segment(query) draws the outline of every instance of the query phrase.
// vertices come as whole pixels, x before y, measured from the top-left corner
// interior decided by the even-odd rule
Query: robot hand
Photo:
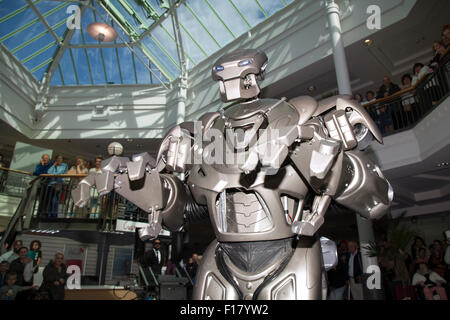
[[[192,140],[189,131],[186,130],[177,125],[169,131],[163,140],[160,147],[157,158],[157,163],[159,164],[163,163],[162,158],[166,152],[165,167],[168,170],[182,173],[186,171],[186,166],[188,162],[191,151]],[[157,166],[160,172],[164,167],[162,166]]]
[[[118,170],[123,170],[126,168],[126,164],[129,159],[127,158],[114,156],[103,161],[102,162],[102,172],[100,173],[92,172],[85,178],[81,181],[77,187],[72,190],[71,194],[74,201],[75,205],[79,207],[83,207],[87,204],[90,199],[90,188],[96,187],[99,194],[101,196],[106,194],[113,190],[114,186],[115,172]]]
[[[141,238],[146,239],[155,238],[161,230],[161,217],[160,212],[163,208],[163,189],[159,173],[153,166],[155,165],[154,160],[147,152],[133,156],[132,161],[127,158],[114,156],[102,162],[102,173],[91,173],[84,179],[79,184],[72,192],[72,197],[75,204],[80,207],[84,206],[88,203],[90,196],[90,188],[96,187],[100,195],[104,195],[110,192],[114,189],[116,193],[122,196],[149,214],[149,226],[140,230]]]

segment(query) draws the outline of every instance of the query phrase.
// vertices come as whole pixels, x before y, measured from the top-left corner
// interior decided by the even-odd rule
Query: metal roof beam
[[[31,8],[35,13],[43,24],[53,37],[58,45],[61,46],[62,44],[61,40],[60,39],[56,34],[54,31],[47,22],[45,18],[44,18],[36,7],[31,0],[26,0],[29,5]]]
[[[146,37],[148,35],[165,20],[168,16],[172,14],[176,7],[180,6],[181,4],[185,2],[185,0],[179,0],[174,6],[170,6],[170,9],[166,12],[154,23],[145,31],[139,36],[139,41],[140,41]]]
[[[120,48],[127,47],[128,45],[132,45],[134,44],[116,43],[118,44],[110,43],[104,43],[100,44],[73,44],[68,46],[68,48],[76,49],[91,48]]]
[[[135,45],[142,50],[141,51],[149,61],[151,61],[166,78],[171,81],[172,77],[170,75],[163,67],[159,65],[157,60],[153,57],[146,51],[144,46],[139,42],[135,43],[132,45],[128,45],[127,41],[118,33],[119,37],[124,43],[136,56],[150,72],[152,72],[154,76],[158,79],[165,89],[170,89],[161,79],[147,64],[138,54],[136,54],[133,48],[134,44]],[[101,1],[99,4],[102,9],[116,22],[116,24],[120,26],[124,33],[132,39],[132,38],[116,18],[109,11]],[[89,7],[96,12],[105,23],[107,23],[106,19],[103,16],[93,5]]]
[[[45,108],[44,105],[53,76],[63,56],[65,51],[70,44],[71,39],[74,34],[76,29],[75,28],[71,29],[67,29],[66,33],[63,40],[62,46],[59,47],[54,58],[47,71],[42,78],[41,85],[39,93],[35,110],[35,119],[37,122],[40,118]],[[80,3],[80,21],[87,7],[86,5]]]

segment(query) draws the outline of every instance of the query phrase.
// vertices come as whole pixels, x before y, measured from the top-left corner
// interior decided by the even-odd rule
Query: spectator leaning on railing
[[[429,67],[424,65],[424,64],[418,62],[414,64],[413,71],[412,85],[414,86],[415,85],[423,78],[428,74],[432,72],[432,71]]]
[[[51,178],[49,183],[50,193],[51,200],[48,212],[48,216],[52,218],[56,218],[58,213],[59,196],[61,195],[62,186],[64,183],[64,179],[60,177],[54,177],[56,178]],[[52,167],[48,170],[48,174],[53,174],[58,175],[67,173],[67,164],[63,162],[63,157],[59,155],[55,157],[55,162]]]
[[[86,167],[86,163],[82,157],[81,156],[77,156],[75,161],[75,165],[71,167],[67,174],[70,174],[75,175],[88,174],[89,170]],[[74,210],[73,216],[76,218],[85,218],[88,213],[87,207],[79,208],[81,207],[75,207]],[[78,183],[83,178],[72,178],[73,182],[74,182]]]
[[[49,169],[51,168],[54,163],[54,162],[50,160],[50,156],[47,154],[43,154],[41,158],[40,163],[37,165],[36,166],[35,170],[33,173],[33,175],[38,176],[42,174],[47,174]]]
[[[96,188],[92,188],[91,193],[91,211],[89,215],[89,218],[98,218],[101,210],[102,205],[100,202],[100,198]],[[95,167],[91,168],[88,173],[90,173],[94,172],[98,174],[102,173],[101,163],[102,165],[103,157],[98,155],[95,159]]]

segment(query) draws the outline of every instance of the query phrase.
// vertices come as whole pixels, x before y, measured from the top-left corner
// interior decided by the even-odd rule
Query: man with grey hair
[[[43,154],[41,157],[40,163],[36,165],[35,172],[34,170],[33,175],[38,176],[42,174],[47,174],[47,173],[49,169],[53,164],[53,161],[50,160],[50,156],[47,154]]]
[[[68,276],[67,271],[67,267],[64,263],[64,255],[61,253],[55,253],[55,259],[50,261],[43,271],[43,282],[42,286],[43,290],[48,292],[49,298],[52,300],[64,300],[65,290],[65,284],[67,280]]]
[[[360,251],[358,249],[358,244],[354,241],[350,241],[348,244],[348,252],[349,250],[347,261],[347,284],[349,285],[351,293],[353,300],[363,300],[363,290],[362,279],[363,269],[361,255]]]

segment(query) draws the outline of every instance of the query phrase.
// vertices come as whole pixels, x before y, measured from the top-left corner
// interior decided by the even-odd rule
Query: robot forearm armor
[[[335,200],[339,203],[355,211],[363,217],[370,219],[377,219],[384,215],[388,209],[393,198],[393,189],[382,173],[379,167],[367,158],[362,152],[352,151],[345,152],[343,167],[343,171]]]

